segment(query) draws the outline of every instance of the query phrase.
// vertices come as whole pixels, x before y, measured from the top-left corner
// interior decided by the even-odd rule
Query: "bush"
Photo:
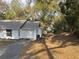
[[[16,15],[14,11],[10,10],[6,11],[4,15],[5,19],[13,19]]]

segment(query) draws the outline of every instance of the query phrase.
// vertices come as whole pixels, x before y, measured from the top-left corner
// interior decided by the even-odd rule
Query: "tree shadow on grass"
[[[47,45],[45,39],[39,40],[38,41],[35,41],[36,43],[42,43],[44,47],[43,49],[41,49],[36,52],[34,52],[33,51],[27,54],[27,55],[29,55],[27,58],[27,59],[30,59],[30,57],[32,57],[35,56],[35,58],[34,59],[41,59],[38,56],[35,55],[42,53],[42,52],[46,52],[47,53],[48,59],[56,59],[54,58],[54,55],[53,55],[54,53],[51,52],[51,50],[53,50],[53,49],[61,48],[60,46],[57,46],[57,47],[51,47],[50,49]],[[56,52],[56,51],[53,51],[53,52]],[[57,53],[58,53],[58,52]],[[60,52],[59,52],[60,53]],[[33,58],[32,59],[33,59]]]
[[[28,54],[28,58],[26,59],[31,59],[29,58],[35,56],[37,57],[36,58],[31,58],[32,59],[40,59],[39,56],[37,56],[39,54],[43,52],[46,52],[48,56],[48,59],[56,59],[54,57],[54,53],[50,51],[53,50],[54,52],[54,49],[67,47],[68,46],[78,46],[79,44],[79,39],[78,39],[72,35],[70,34],[58,34],[60,35],[55,35],[52,39],[51,41],[58,41],[58,43],[62,43],[61,44],[55,47],[51,47],[50,49],[46,43],[46,40],[44,39],[39,40],[35,41],[34,42],[34,44],[37,43],[41,44],[45,47],[37,51],[36,52],[32,51],[26,54],[27,56]],[[30,48],[32,46],[31,44]],[[53,44],[53,43],[52,42],[52,44]],[[33,42],[32,42],[32,43],[33,43]]]
[[[46,42],[43,38],[42,40],[42,44],[44,45],[46,51],[49,58],[50,59],[54,59],[54,58],[51,52],[50,51],[50,50],[46,44]]]
[[[52,41],[58,42],[59,46],[61,47],[74,46],[79,46],[79,39],[74,36],[73,34],[69,33],[60,33],[62,34],[55,35],[52,39]]]
[[[55,48],[48,48],[47,44],[46,43],[45,39],[40,39],[42,40],[35,41],[35,43],[39,43],[43,45],[45,47],[42,49],[38,50],[38,51],[33,53],[33,51],[27,54],[28,55],[29,55],[27,59],[31,59],[29,58],[31,57],[35,56],[40,53],[45,52],[47,53],[48,59],[54,59],[53,53],[49,50],[53,49]],[[34,58],[35,59],[39,59],[38,55],[37,58]],[[33,58],[32,58],[32,59],[33,59]]]

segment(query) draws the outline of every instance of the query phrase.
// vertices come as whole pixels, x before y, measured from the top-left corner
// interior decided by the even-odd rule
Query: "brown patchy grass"
[[[69,34],[71,33],[63,33],[59,34],[54,37],[50,39],[49,40],[49,36],[48,39],[37,41],[31,42],[29,46],[24,47],[24,48],[21,53],[20,55],[20,59],[79,59],[79,39],[78,39],[73,36]]]
[[[0,46],[8,45],[14,43],[14,41],[13,40],[9,40],[3,39],[5,40],[0,40]]]

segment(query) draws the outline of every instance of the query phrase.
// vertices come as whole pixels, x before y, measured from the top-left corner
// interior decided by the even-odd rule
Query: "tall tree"
[[[0,1],[0,18],[1,20],[5,18],[4,15],[7,9],[8,9],[8,5],[1,0]]]
[[[11,10],[13,10],[16,14],[15,20],[16,19],[26,19],[26,15],[25,17],[26,14],[24,10],[25,7],[23,6],[22,8],[21,1],[17,0],[12,0],[11,5]]]
[[[67,0],[63,2],[61,0],[60,5],[60,7],[61,11],[65,17],[66,20],[70,29],[70,31],[74,31],[78,26],[79,20],[78,22],[79,14],[79,1],[77,0]]]
[[[41,26],[44,30],[46,30],[51,31],[53,28],[53,26],[55,18],[54,19],[55,15],[56,14],[58,14],[56,13],[60,11],[59,6],[57,2],[59,1],[55,0],[36,0],[36,2],[35,7],[34,5],[35,10],[40,11],[42,11],[40,20]],[[60,16],[59,14],[58,16]]]

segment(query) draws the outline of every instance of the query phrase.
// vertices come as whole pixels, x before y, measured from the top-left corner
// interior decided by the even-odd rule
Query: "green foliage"
[[[35,1],[37,2],[35,6],[33,7],[37,10],[41,10],[42,11],[42,15],[40,19],[41,29],[42,27],[43,31],[45,31],[49,32],[49,31],[53,32],[54,31],[54,27],[52,26],[54,25],[53,22],[54,24],[56,20],[55,19],[59,19],[60,21],[60,16],[54,19],[55,15],[56,11],[59,12],[58,9],[59,11],[59,7],[57,3],[57,0],[39,0]],[[49,29],[49,30],[48,31],[48,29]]]
[[[79,4],[78,0],[66,0],[66,2],[64,3],[61,2],[60,5],[61,12],[65,15],[65,18],[69,27],[69,30],[73,32],[74,32],[78,33],[76,34],[79,35],[79,18],[78,20],[79,16]]]
[[[15,12],[11,10],[7,10],[4,15],[4,18],[7,19],[14,19],[16,15],[16,13]]]
[[[4,14],[2,12],[0,15],[0,19],[4,19]]]
[[[19,0],[12,0],[11,5],[11,7],[10,8],[14,10],[16,12],[17,12],[21,9],[20,6]]]

